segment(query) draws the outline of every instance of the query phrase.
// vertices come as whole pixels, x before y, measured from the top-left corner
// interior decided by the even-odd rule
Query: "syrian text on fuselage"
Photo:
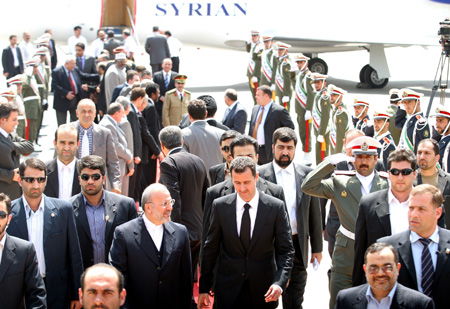
[[[219,16],[226,17],[231,16],[247,16],[247,3],[226,3],[228,4],[220,3],[156,3],[156,9],[155,16]]]

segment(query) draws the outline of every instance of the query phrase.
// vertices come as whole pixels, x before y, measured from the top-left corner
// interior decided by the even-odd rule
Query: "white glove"
[[[282,102],[285,103],[289,102],[290,100],[291,99],[287,96],[283,96],[282,98]]]
[[[305,116],[305,121],[307,121],[312,118],[312,116],[311,111],[307,110],[306,109]]]
[[[270,87],[271,91],[275,91],[275,86],[276,88],[275,84],[272,84]]]
[[[257,83],[258,81],[258,79],[255,75],[253,78],[252,76],[252,81],[253,83]]]
[[[337,153],[339,154],[330,155],[329,158],[329,162],[334,165],[338,164],[339,162],[343,162],[345,161],[350,162],[354,162],[355,161],[354,157],[350,157],[348,156],[344,153]]]
[[[47,105],[48,103],[49,102],[45,99],[43,99],[42,102],[43,105]]]
[[[324,141],[324,137],[322,135],[318,135],[317,140],[318,143],[323,143]]]

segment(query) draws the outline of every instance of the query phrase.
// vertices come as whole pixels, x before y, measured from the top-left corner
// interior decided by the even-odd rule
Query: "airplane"
[[[388,83],[390,75],[385,48],[400,46],[404,47],[421,45],[425,47],[439,45],[438,31],[440,22],[450,15],[450,0],[379,0],[375,2],[356,0],[337,1],[333,0],[297,1],[237,0],[79,0],[75,2],[68,0],[16,0],[10,4],[10,13],[20,9],[20,14],[4,14],[1,21],[9,27],[2,27],[3,37],[8,37],[12,28],[20,37],[22,31],[29,31],[34,38],[42,34],[46,28],[52,28],[55,41],[66,41],[73,33],[73,26],[78,25],[83,27],[83,34],[90,42],[96,38],[96,33],[99,28],[115,28],[118,33],[122,27],[131,28],[138,43],[143,42],[151,34],[153,26],[157,25],[164,30],[170,30],[173,35],[185,43],[203,46],[244,50],[246,41],[250,40],[250,31],[254,29],[291,45],[290,52],[301,52],[311,57],[309,65],[312,71],[327,74],[329,65],[319,57],[320,53],[366,50],[370,53],[370,61],[361,69],[359,78],[362,84],[369,88],[382,88]],[[405,50],[405,65],[417,65],[417,61],[408,58]]]

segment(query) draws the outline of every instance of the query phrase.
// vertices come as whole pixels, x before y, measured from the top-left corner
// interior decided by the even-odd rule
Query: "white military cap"
[[[450,109],[447,107],[441,105],[437,107],[435,111],[435,114],[430,115],[430,117],[443,117],[450,118]]]
[[[381,144],[378,141],[371,137],[367,136],[362,136],[357,138],[356,138],[349,143],[346,147],[347,148],[351,148],[352,150],[352,154],[355,155],[360,155],[364,154],[369,155],[378,155],[377,148],[381,148]]]
[[[402,101],[409,100],[417,100],[424,96],[422,95],[424,94],[416,92],[410,89],[404,88],[399,91],[400,96]]]

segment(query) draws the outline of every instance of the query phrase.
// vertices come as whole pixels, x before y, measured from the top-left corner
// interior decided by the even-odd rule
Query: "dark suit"
[[[123,43],[122,42],[118,40],[113,38],[109,38],[104,44],[104,49],[108,50],[109,52],[109,56],[110,60],[115,60],[115,55],[113,51],[116,48],[123,45]]]
[[[124,308],[160,308],[187,309],[191,307],[192,291],[192,276],[188,233],[185,226],[172,222],[164,223],[164,233],[161,248],[162,253],[159,260],[157,249],[145,226],[143,218],[139,217],[116,228],[113,242],[110,252],[110,263],[120,271],[125,276],[125,288],[127,292],[126,301],[128,305]]]
[[[154,74],[162,70],[161,66],[162,62],[165,58],[170,58],[170,53],[166,37],[162,35],[154,35],[146,38],[145,48],[146,52],[150,55],[150,64],[152,68],[152,73]]]
[[[108,263],[108,257],[110,248],[112,244],[115,229],[118,226],[138,217],[135,202],[130,198],[126,197],[104,190],[104,196],[105,218],[108,218],[105,227],[105,262]],[[73,204],[76,225],[78,234],[83,261],[84,268],[88,268],[94,264],[94,257],[91,233],[87,216],[83,193],[79,193],[69,201]]]
[[[272,101],[271,106],[267,114],[267,116],[263,125],[264,127],[264,133],[265,143],[264,147],[260,147],[259,154],[258,164],[262,165],[268,163],[273,159],[272,148],[272,137],[275,130],[281,127],[288,127],[294,129],[295,127],[287,110],[287,109],[276,103]],[[250,126],[248,135],[252,136],[253,129],[257,120],[258,111],[260,110],[261,106],[257,105],[253,107],[250,123]]]
[[[160,96],[165,96],[165,93],[175,88],[174,77],[179,73],[172,71],[170,71],[169,84],[167,88],[166,89],[164,75],[165,72],[161,71],[159,71],[153,74],[153,81],[160,86]],[[159,119],[159,120],[162,125],[162,108],[164,103],[160,100],[158,100],[155,104]]]
[[[141,130],[139,121],[134,105],[130,104],[130,111],[127,116],[127,120],[129,121],[133,134],[133,148],[134,146],[133,153],[134,157],[138,157],[142,158],[142,143]],[[140,183],[142,172],[142,165],[138,163],[135,167],[135,173],[130,177],[129,182],[129,195],[135,199],[133,200],[138,200],[141,191],[140,188]]]
[[[222,123],[224,125],[228,127],[232,130],[234,130],[240,132],[241,134],[245,134],[245,129],[247,122],[247,113],[244,106],[238,101],[237,101],[235,106],[230,111],[227,116],[223,118]]]
[[[260,192],[257,212],[252,235],[248,250],[245,249],[238,235],[236,223],[236,205],[237,193],[217,199],[213,203],[213,209],[211,215],[211,223],[201,258],[201,273],[199,285],[199,293],[208,293],[212,287],[214,278],[214,269],[217,263],[217,270],[215,290],[215,298],[218,308],[232,308],[236,305],[236,301],[242,292],[243,287],[248,286],[250,293],[244,296],[253,304],[254,308],[277,308],[278,302],[265,303],[264,295],[273,283],[285,290],[292,269],[294,251],[288,217],[285,208],[284,202]]]
[[[7,79],[11,78],[15,76],[24,72],[24,65],[20,48],[16,45],[16,51],[19,64],[18,68],[14,67],[14,58],[12,50],[10,45],[3,49],[2,57],[2,61],[3,73],[10,73],[8,74]]]
[[[225,170],[227,166],[227,163],[221,163],[211,167],[209,170],[209,174],[211,182],[211,186],[213,186],[216,184],[223,182],[225,179]]]
[[[13,181],[14,175],[14,169],[18,168],[20,163],[20,155],[30,155],[34,150],[33,143],[22,138],[13,132],[11,135],[12,141],[0,134],[0,191],[8,195],[12,200],[17,198],[23,193],[17,181]]]
[[[226,126],[219,122],[218,122],[213,118],[207,118],[206,121],[209,125],[216,127],[225,131],[230,130],[230,128]]]
[[[53,71],[56,67],[57,63],[57,55],[55,41],[52,39],[50,39],[50,43],[49,49],[51,53],[51,68]]]
[[[450,231],[442,228],[438,228],[439,238],[437,263],[436,266],[434,280],[432,288],[432,297],[435,303],[436,309],[447,308],[450,301],[450,294],[448,288],[448,279],[450,276],[450,261],[449,254],[447,253],[450,247]],[[399,273],[398,282],[403,285],[414,290],[418,290],[417,281],[410,239],[410,230],[398,234],[379,239],[378,242],[389,243],[398,251],[399,257],[399,261],[402,266]]]
[[[421,309],[425,308],[430,309],[435,309],[434,304],[432,299],[418,292],[408,288],[400,284],[397,284],[397,288],[392,300],[390,308],[395,309],[405,308],[412,309]],[[368,289],[368,283],[363,285],[351,288],[340,291],[337,296],[335,309],[366,309],[368,304],[366,293]]]
[[[49,197],[59,198],[59,175],[58,171],[57,158],[55,158],[46,163],[47,169],[47,184],[44,191],[44,194]],[[81,192],[81,188],[80,183],[78,177],[77,167],[78,159],[75,158],[75,165],[73,178],[72,191],[72,196],[77,194]]]
[[[0,295],[2,295],[0,305],[0,309],[4,309],[47,308],[46,301],[46,292],[44,283],[39,271],[38,264],[34,247],[32,243],[9,235],[5,232],[4,237],[6,237],[0,267]]]
[[[121,92],[125,87],[129,86],[130,85],[126,82],[124,83],[119,85],[114,88],[110,103],[111,103],[115,102],[118,97],[119,97]]]
[[[82,259],[74,217],[72,205],[68,202],[44,196],[43,194],[45,208],[44,209],[43,246],[46,268],[46,276],[47,302],[48,308],[61,308],[69,305],[70,301],[74,300],[78,300],[78,289],[80,286],[80,277],[83,271]],[[28,233],[25,210],[22,197],[13,201],[12,206],[12,218],[10,224],[7,229],[8,234],[28,241]]]
[[[80,71],[87,74],[98,74],[98,72],[96,66],[96,59],[85,54],[84,57],[83,65],[82,67],[78,57],[76,59],[76,64]],[[81,90],[81,97],[84,98],[90,98],[90,92],[88,91]],[[92,86],[96,85],[95,86],[99,84],[98,80],[97,82],[90,81],[89,83],[88,81],[88,85]]]

